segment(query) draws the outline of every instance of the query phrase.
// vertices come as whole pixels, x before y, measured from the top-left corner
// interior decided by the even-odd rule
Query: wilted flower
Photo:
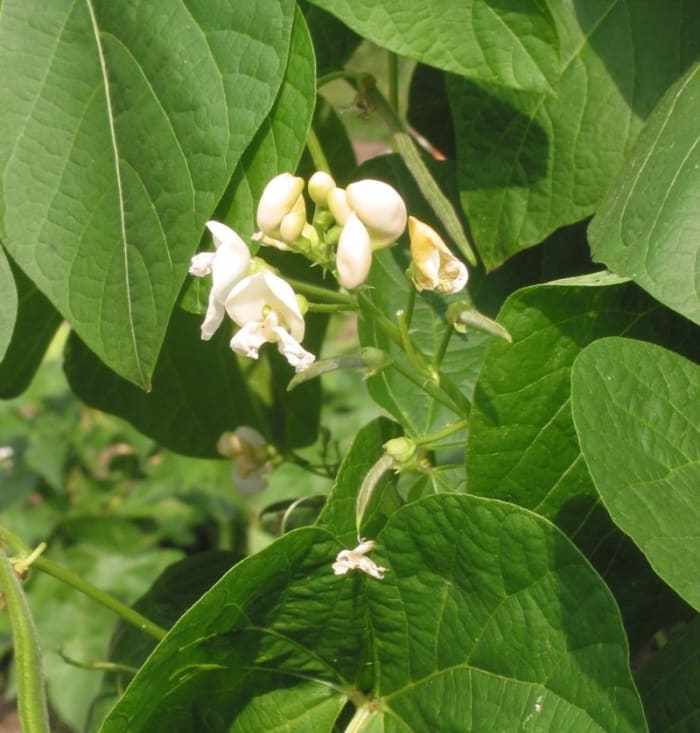
[[[343,575],[352,570],[357,569],[379,580],[383,579],[385,573],[387,569],[378,565],[372,560],[364,555],[376,548],[376,542],[372,540],[361,540],[359,545],[352,550],[343,550],[339,552],[332,566],[334,574],[339,575]]]
[[[216,221],[209,221],[205,224],[212,234],[216,251],[199,253],[192,257],[189,273],[194,276],[199,277],[212,274],[212,284],[205,319],[201,327],[201,338],[208,341],[220,325],[225,314],[224,303],[233,286],[243,278],[248,270],[251,259],[249,249],[236,232],[224,224]]]
[[[468,272],[466,266],[456,257],[449,250],[442,239],[430,226],[411,216],[408,222],[411,255],[413,262],[413,282],[418,290],[436,290],[451,294],[459,292],[466,286],[468,279]]]
[[[233,477],[235,487],[243,494],[251,494],[262,490],[268,484],[263,476],[272,470],[271,466],[267,459],[265,438],[254,428],[247,426],[239,426],[235,431],[222,433],[216,446],[220,454],[235,461]]]
[[[306,223],[306,207],[302,193],[304,186],[303,178],[296,177],[289,173],[282,173],[270,180],[263,191],[257,209],[257,221],[260,231],[253,235],[253,239],[267,245],[273,246],[284,250],[289,249],[288,245],[295,241],[301,234]]]
[[[303,339],[305,331],[305,323],[294,291],[287,282],[268,270],[262,270],[241,280],[229,294],[226,303],[226,310],[233,321],[241,327],[230,342],[231,348],[236,352],[254,359],[258,359],[260,347],[265,343],[276,343],[279,350],[297,371],[307,368],[315,359],[314,355],[303,349],[300,343]]]

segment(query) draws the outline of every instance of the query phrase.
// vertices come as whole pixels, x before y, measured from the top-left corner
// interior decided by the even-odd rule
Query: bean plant
[[[9,682],[25,732],[48,731],[51,724],[100,733],[324,731],[331,732],[700,731],[700,331],[700,4],[678,0],[402,0],[129,0],[1,0],[0,16],[0,396],[15,410],[60,357],[65,381],[61,410],[76,416],[71,431],[49,427],[37,444],[30,428],[51,407],[48,398],[0,437],[0,575]],[[43,494],[23,490],[17,465],[44,465]],[[61,640],[94,633],[105,641],[77,660]],[[107,431],[110,452],[100,464],[85,446]],[[112,568],[93,582],[94,553]],[[77,491],[76,472],[92,477],[89,492]],[[115,485],[115,456],[131,464]],[[119,552],[100,553],[119,534]],[[257,501],[273,485],[275,501]]]

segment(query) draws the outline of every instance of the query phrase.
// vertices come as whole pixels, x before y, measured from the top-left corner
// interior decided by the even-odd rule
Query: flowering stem
[[[420,372],[424,374],[428,374],[424,360],[415,347],[410,338],[409,329],[409,322],[405,310],[400,310],[396,312],[397,323],[398,323],[402,347],[412,365]]]
[[[162,639],[166,634],[165,630],[136,611],[107,593],[94,586],[80,576],[50,560],[42,556],[38,556],[33,561],[31,566],[56,578],[113,611],[125,621],[133,625],[158,640]],[[27,545],[13,533],[5,528],[0,527],[0,540],[4,541],[22,555],[27,556],[29,552]]]
[[[407,296],[407,303],[405,308],[407,325],[408,327],[411,324],[416,300],[416,289],[413,285],[413,283],[410,283]]]
[[[324,300],[346,305],[356,308],[356,301],[351,295],[308,283],[303,281],[291,278],[285,276],[285,279],[292,287],[296,291],[303,294],[324,299]]]
[[[324,171],[330,174],[330,167],[317,135],[313,127],[310,127],[307,136],[306,145],[315,167],[319,171]]]
[[[50,729],[41,662],[41,652],[36,629],[24,591],[3,546],[0,544],[0,588],[7,607],[12,632],[18,691],[17,699],[19,716],[22,729],[25,733],[48,733]]]

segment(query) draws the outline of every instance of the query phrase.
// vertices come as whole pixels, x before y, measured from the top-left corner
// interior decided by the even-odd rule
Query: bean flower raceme
[[[415,287],[419,290],[437,290],[444,293],[453,294],[459,292],[466,286],[468,279],[468,271],[465,265],[449,250],[440,236],[428,225],[412,216],[408,221],[411,254],[413,262],[413,280]]]
[[[214,243],[216,248],[215,252],[204,252],[196,254],[192,259],[189,271],[192,276],[200,277],[211,274],[213,283],[210,293],[205,319],[201,327],[201,338],[209,341],[221,323],[225,314],[225,301],[233,286],[246,275],[250,265],[251,258],[249,249],[236,232],[224,224],[216,221],[209,221],[205,224],[212,234]]]
[[[225,306],[229,317],[241,327],[229,344],[234,351],[250,358],[258,359],[260,347],[265,343],[275,343],[280,351],[296,371],[301,371],[314,362],[315,356],[301,347],[305,331],[305,323],[294,291],[287,282],[268,270],[262,270],[241,280],[229,293]]]

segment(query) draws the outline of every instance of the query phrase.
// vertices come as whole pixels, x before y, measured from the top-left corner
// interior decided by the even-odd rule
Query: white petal
[[[368,276],[372,261],[372,251],[369,232],[355,213],[351,213],[340,235],[336,257],[336,266],[338,273],[338,279],[341,285],[348,289],[353,289],[364,283]]]
[[[212,235],[215,246],[217,249],[224,244],[226,244],[242,253],[248,249],[241,237],[232,229],[223,223],[212,220],[205,223]]]
[[[370,179],[364,179],[349,185],[346,190],[348,204],[368,229],[374,249],[383,248],[395,242],[405,230],[407,221],[407,212],[405,203],[396,190],[391,186],[381,181]]]
[[[251,256],[247,246],[243,243],[243,251],[233,242],[223,242],[215,253],[212,265],[212,291],[218,300],[223,304],[234,285],[240,281],[246,274],[249,268]]]
[[[272,328],[277,338],[277,343],[279,351],[283,354],[291,366],[298,372],[310,366],[315,360],[315,356],[311,353],[307,351],[282,327],[277,326]]]
[[[305,184],[302,178],[296,177],[289,173],[282,173],[270,180],[263,191],[257,209],[257,223],[260,230],[267,234],[277,229],[283,217],[287,214],[297,205]]]
[[[213,289],[209,296],[208,305],[204,320],[201,326],[201,338],[204,340],[210,340],[221,324],[225,315],[225,309],[223,303],[216,298]]]
[[[191,258],[191,264],[189,270],[189,274],[198,277],[202,277],[211,274],[212,270],[211,268],[215,253],[211,252],[202,252],[195,255]]]
[[[256,360],[259,355],[259,349],[267,340],[263,333],[263,326],[262,322],[252,322],[243,325],[230,341],[230,348],[235,352]]]
[[[347,199],[347,195],[345,189],[339,188],[334,188],[329,193],[327,197],[327,204],[336,221],[339,225],[344,226],[351,212]]]
[[[263,270],[240,281],[229,294],[226,300],[226,308],[229,315],[237,324],[242,326],[253,321],[263,322],[269,309],[277,315],[280,324],[284,325],[295,340],[301,343],[305,330],[305,324],[294,291],[288,283],[268,270]]]

